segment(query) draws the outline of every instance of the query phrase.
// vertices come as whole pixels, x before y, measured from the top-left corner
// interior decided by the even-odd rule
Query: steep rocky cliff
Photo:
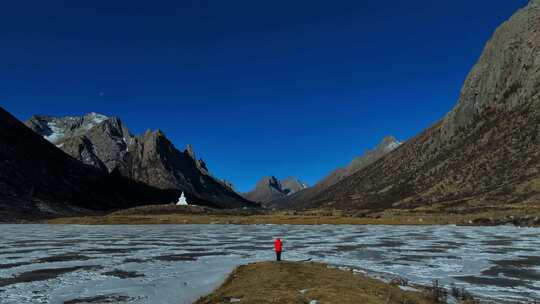
[[[441,126],[444,139],[448,139],[457,133],[460,128],[466,128],[478,122],[478,118],[491,111],[509,112],[521,109],[531,103],[537,103],[538,99],[540,76],[538,69],[540,62],[538,55],[538,47],[540,43],[540,1],[532,0],[527,7],[520,10],[496,30],[493,36],[488,42],[478,61],[468,75],[461,91],[459,100],[456,106],[444,119]]]
[[[540,0],[534,0],[498,28],[486,46],[478,62],[466,78],[457,106],[440,121],[383,158],[348,177],[308,200],[301,198],[294,203],[305,208],[375,209],[396,208],[435,208],[452,212],[471,212],[493,208],[509,208],[522,205],[538,204],[540,196]]]
[[[115,173],[130,179],[161,189],[172,189],[186,192],[190,203],[222,208],[254,206],[238,194],[227,183],[215,178],[210,174],[204,161],[197,159],[192,147],[188,146],[185,151],[179,151],[168,139],[162,131],[148,131],[140,136],[133,136],[120,119],[97,114],[91,113],[81,117],[63,117],[35,116],[25,123],[36,132],[53,143],[68,154],[84,163],[106,172]]]

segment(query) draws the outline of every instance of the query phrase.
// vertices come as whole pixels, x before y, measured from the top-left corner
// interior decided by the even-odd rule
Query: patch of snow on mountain
[[[128,145],[127,140],[124,136],[123,139],[123,141],[126,147],[126,152],[129,152],[129,143]]]
[[[398,147],[402,145],[402,142],[396,141],[393,142],[388,145],[388,149],[390,150],[394,150],[398,148]]]
[[[92,112],[92,113],[87,114],[86,118],[90,121],[82,127],[85,128],[83,129],[89,130],[96,126],[97,125],[108,119],[108,117],[107,116]]]
[[[98,124],[108,119],[108,117],[104,115],[93,112],[91,113],[88,114],[88,115],[91,119],[93,121]]]
[[[52,133],[43,137],[51,143],[56,143],[63,139],[65,135],[65,130],[57,126],[55,122],[51,122],[47,124]]]

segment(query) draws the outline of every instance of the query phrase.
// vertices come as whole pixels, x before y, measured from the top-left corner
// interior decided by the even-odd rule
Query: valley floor
[[[255,303],[259,304],[270,303],[334,303],[346,304],[350,303],[379,304],[397,304],[401,303],[418,304],[434,303],[434,292],[405,291],[395,284],[389,284],[348,271],[331,268],[324,264],[314,263],[284,262],[261,262],[238,267],[227,279],[222,286],[209,295],[199,299],[195,304],[242,303]]]
[[[146,206],[110,213],[106,215],[56,218],[45,222],[51,224],[83,224],[92,225],[139,224],[236,224],[240,225],[267,224],[318,225],[322,224],[343,225],[469,225],[487,226],[494,225],[540,226],[540,210],[529,206],[525,208],[518,208],[499,210],[489,210],[472,212],[446,213],[436,210],[389,210],[377,213],[361,214],[348,214],[336,211],[324,211],[320,210],[299,212],[295,211],[277,212],[269,212],[238,210],[223,211],[191,206],[187,207],[166,205]]]

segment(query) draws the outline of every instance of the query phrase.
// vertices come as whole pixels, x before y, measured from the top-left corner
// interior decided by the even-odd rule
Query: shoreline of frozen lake
[[[429,285],[435,278],[448,287],[452,283],[478,295],[503,301],[540,299],[540,228],[429,226],[330,226],[254,225],[250,226],[218,225],[83,226],[79,225],[0,225],[0,293],[1,303],[62,303],[83,298],[108,297],[129,303],[189,303],[217,287],[234,267],[250,262],[273,259],[272,247],[275,236],[284,239],[285,259],[298,260],[310,258],[324,263],[347,266],[389,276],[401,276],[416,284]]]

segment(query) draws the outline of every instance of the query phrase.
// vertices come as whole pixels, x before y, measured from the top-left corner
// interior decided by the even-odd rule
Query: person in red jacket
[[[281,259],[282,247],[283,247],[281,239],[277,238],[274,243],[274,246],[276,254],[276,261],[281,261]]]

